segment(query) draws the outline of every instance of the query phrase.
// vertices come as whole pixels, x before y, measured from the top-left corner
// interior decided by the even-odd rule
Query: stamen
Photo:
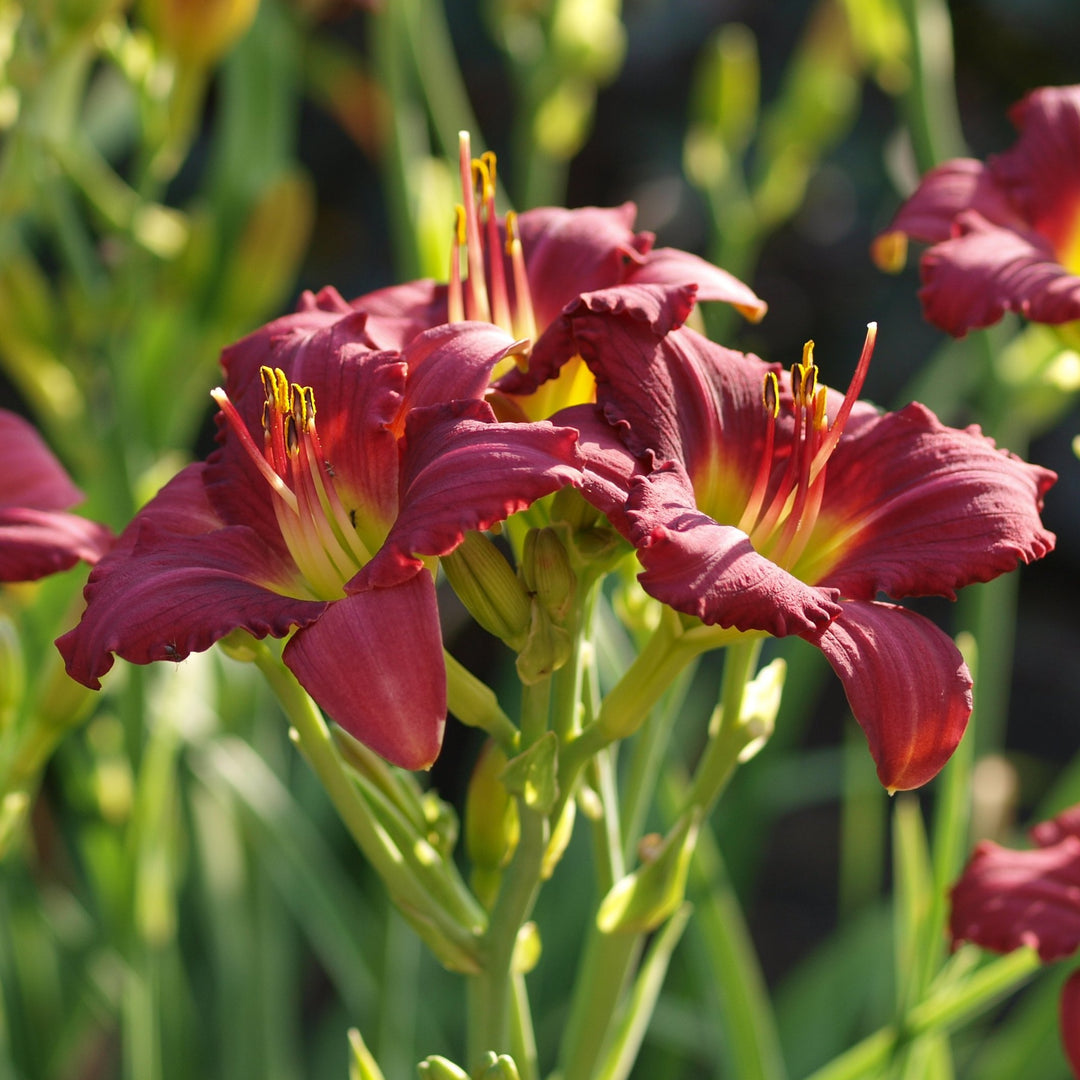
[[[499,237],[495,205],[496,181],[496,155],[489,150],[483,154],[478,162],[474,162],[474,168],[481,180],[481,192],[485,215],[486,234],[486,251],[491,292],[492,315],[494,323],[509,332],[513,333],[504,263]]]
[[[763,394],[763,402],[767,417],[766,438],[755,481],[746,505],[738,523],[738,528],[749,534],[761,509],[771,473],[776,421],[779,414],[779,390],[777,377],[775,371],[768,371],[764,377]]]
[[[455,226],[450,259],[450,276],[448,286],[448,320],[451,324],[465,320],[461,273],[461,250],[466,241],[465,208],[458,203],[455,207]]]
[[[537,339],[537,329],[531,295],[517,223],[517,214],[511,210],[506,216],[505,226],[506,234],[506,250],[510,257],[514,283],[515,301],[515,316],[512,333],[517,337],[528,338],[531,342]]]

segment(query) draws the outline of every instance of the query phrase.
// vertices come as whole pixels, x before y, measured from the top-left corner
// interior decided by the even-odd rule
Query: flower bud
[[[376,1061],[356,1028],[351,1028],[348,1032],[349,1050],[349,1080],[384,1080],[383,1074]]]
[[[458,1066],[449,1060],[439,1055],[433,1055],[428,1057],[417,1066],[418,1076],[423,1080],[470,1080],[468,1074]]]
[[[575,593],[576,577],[571,567],[567,552],[554,528],[548,527],[541,529],[533,529],[526,535],[521,570],[527,588],[540,602],[554,623],[560,626],[564,623]]]
[[[530,599],[522,583],[504,556],[489,538],[478,532],[469,531],[455,550],[441,557],[442,568],[456,594],[477,623],[517,651],[525,644],[530,622]]]
[[[494,900],[503,869],[513,856],[519,838],[519,822],[516,804],[500,777],[507,764],[506,756],[494,741],[489,740],[482,749],[471,776],[466,796],[464,837],[466,852],[472,867],[472,887],[486,907]]]
[[[626,932],[643,933],[653,931],[682,905],[690,862],[693,855],[700,823],[700,813],[696,810],[685,815],[647,861],[636,870],[615,883],[602,902],[597,915],[597,927],[604,933]]]
[[[526,685],[533,685],[548,677],[566,663],[572,653],[572,643],[566,630],[553,624],[551,618],[539,600],[533,599],[531,610],[532,616],[526,641],[520,650],[515,666],[520,680]]]
[[[519,1072],[513,1059],[504,1053],[496,1056],[492,1054],[492,1060],[483,1067],[479,1074],[480,1080],[520,1080]]]

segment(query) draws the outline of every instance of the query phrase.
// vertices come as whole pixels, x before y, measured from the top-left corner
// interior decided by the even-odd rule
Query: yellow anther
[[[517,222],[517,213],[511,210],[506,212],[505,223],[505,229],[506,235],[505,250],[508,255],[513,254],[514,246],[520,242],[518,233]]]
[[[458,245],[465,245],[466,241],[466,214],[464,206],[460,204],[455,204],[455,229]]]
[[[813,365],[814,361],[813,358],[814,342],[812,339],[805,342],[803,348],[802,360],[801,362],[804,367]]]
[[[771,413],[773,419],[778,418],[780,405],[779,398],[779,388],[777,376],[774,371],[769,371],[765,374],[763,386],[763,404],[767,411]]]
[[[802,404],[809,409],[813,406],[817,388],[818,367],[811,362],[809,366],[803,365],[801,384]]]
[[[794,364],[791,368],[791,387],[793,398],[796,404],[802,403],[802,386],[805,373],[805,368],[800,364]]]
[[[827,426],[826,412],[827,400],[827,389],[823,386],[817,390],[813,404],[813,424],[816,429],[821,430]]]
[[[479,192],[482,201],[486,202],[493,192],[493,185],[486,160],[487,155],[479,159],[473,159],[471,163],[473,185]]]
[[[496,168],[496,154],[491,151],[486,151],[481,156],[481,160],[486,170],[486,176],[491,188],[491,193],[493,196],[496,180],[497,171]],[[487,189],[485,189],[485,197],[487,197]]]

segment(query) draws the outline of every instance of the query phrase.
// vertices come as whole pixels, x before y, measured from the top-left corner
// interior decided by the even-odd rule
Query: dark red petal
[[[954,237],[931,248],[924,254],[921,264],[923,287],[919,293],[927,320],[954,336],[962,336],[970,329],[988,326],[999,320],[1005,311],[1013,311],[1034,321],[1055,324],[1080,318],[1080,278],[1066,271],[1048,242],[1031,231],[1020,232],[994,225],[976,213],[965,213],[958,218]]]
[[[81,501],[83,497],[36,430],[29,422],[14,413],[0,409],[0,444],[3,448],[4,465],[0,472],[0,508],[24,507],[42,510],[65,510]]]
[[[633,477],[641,473],[641,468],[636,458],[628,451],[611,426],[605,421],[599,408],[595,405],[585,404],[562,409],[550,419],[555,426],[575,428],[578,433],[578,448],[581,454],[583,478],[581,485],[582,495],[590,504],[607,516],[611,524],[623,535],[629,537],[633,531],[625,510],[625,505],[631,489]]]
[[[613,363],[618,357],[619,343],[611,342],[605,351],[603,338],[606,333],[641,336],[631,347],[650,356],[656,345],[667,333],[683,324],[695,305],[696,286],[629,285],[583,295],[574,300],[540,337],[531,353],[527,372],[512,371],[498,381],[499,388],[511,394],[527,394],[555,375],[563,364],[580,352],[592,366],[598,356],[609,357]],[[589,341],[595,341],[595,347],[589,348]]]
[[[803,636],[820,647],[842,681],[852,712],[866,735],[881,784],[891,791],[915,788],[931,780],[949,759],[964,733],[972,706],[970,673],[952,640],[928,619],[906,609],[882,603],[845,601],[842,612],[821,634]]]
[[[645,569],[638,578],[648,593],[677,610],[696,616],[707,623],[746,631],[757,630],[778,636],[806,633],[823,628],[841,610],[835,592],[807,585],[756,552],[745,533],[731,526],[721,525],[695,508],[693,491],[685,473],[676,462],[666,462],[647,476],[635,479],[627,511],[635,532],[630,538]]]
[[[1024,222],[993,175],[982,162],[971,159],[952,159],[932,169],[922,178],[917,189],[901,206],[885,233],[901,232],[915,240],[936,244],[952,236],[954,219],[965,210],[975,210],[988,221],[1008,227],[1023,228]]]
[[[0,582],[32,581],[70,567],[80,560],[93,564],[107,551],[112,541],[112,535],[104,526],[69,513],[18,508],[0,510]]]
[[[296,582],[297,571],[265,538],[246,526],[214,527],[219,523],[201,490],[202,465],[189,466],[137,515],[116,546],[92,571],[84,592],[87,606],[79,625],[56,641],[72,678],[96,690],[100,677],[113,666],[113,653],[133,663],[184,659],[189,653],[202,651],[239,626],[256,636],[284,636],[293,627],[307,624],[322,612],[326,602],[297,599],[276,591]]]
[[[1080,970],[1072,973],[1063,986],[1060,1002],[1059,1013],[1062,1042],[1069,1065],[1076,1080],[1080,1080]]]
[[[1067,809],[1050,820],[1038,824],[1029,831],[1034,842],[1042,847],[1048,847],[1059,842],[1067,836],[1074,836],[1080,839],[1080,804]]]
[[[417,281],[391,286],[363,295],[350,302],[351,307],[366,314],[365,331],[377,348],[401,351],[420,332],[448,322],[447,287],[428,280]]]
[[[631,265],[626,284],[656,284],[679,285],[692,284],[696,286],[698,300],[725,302],[732,304],[747,318],[754,322],[760,321],[766,313],[768,305],[735,276],[697,256],[674,248],[663,248],[650,251],[641,264]]]
[[[954,941],[970,941],[994,951],[1008,952],[1025,945],[1036,949],[1045,963],[1074,953],[1080,945],[1080,838],[1070,836],[1050,847],[1018,852],[985,840],[977,845],[963,874],[953,889],[950,929]]]
[[[403,409],[439,404],[458,399],[483,399],[489,384],[491,371],[515,344],[515,340],[503,330],[491,323],[477,322],[459,322],[441,326],[417,335],[400,355],[409,368]]]
[[[1022,133],[1012,148],[990,160],[989,169],[1028,223],[1044,236],[1059,253],[1075,239],[1080,211],[1080,86],[1041,88],[1030,93],[1010,110],[1010,117]]]
[[[345,730],[392,763],[408,769],[428,768],[439,754],[446,715],[446,680],[434,585],[430,574],[423,571],[392,587],[364,591],[330,604],[318,620],[297,632],[285,647],[283,658],[322,709]]]
[[[527,424],[495,423],[486,402],[463,402],[412,410],[407,419],[402,475],[402,490],[399,513],[382,548],[361,571],[350,588],[393,584],[415,573],[421,564],[415,555],[442,555],[456,548],[466,530],[483,530],[563,486],[581,481],[575,431],[545,422]]]
[[[618,285],[624,280],[631,265],[639,261],[651,245],[651,235],[634,233],[632,229],[636,208],[631,202],[615,208],[538,208],[521,213],[517,219],[537,327],[542,330],[557,317],[564,306],[581,294]]]
[[[1045,555],[1054,547],[1054,536],[1043,528],[1039,515],[1045,493],[1057,477],[998,448],[974,426],[963,431],[947,427],[922,405],[914,404],[897,413],[853,417],[828,464],[827,483],[817,530],[811,540],[806,557],[843,534],[852,534],[840,561],[819,579],[849,597],[868,600],[883,592],[895,598],[917,595],[955,595],[955,590],[972,582],[985,581]]]

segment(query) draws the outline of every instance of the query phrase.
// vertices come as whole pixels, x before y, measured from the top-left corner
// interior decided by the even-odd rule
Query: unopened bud
[[[597,915],[597,926],[603,933],[628,932],[641,933],[653,931],[683,904],[690,861],[693,855],[700,823],[700,814],[696,811],[685,815],[660,846],[651,860],[615,883],[602,902]]]
[[[530,622],[531,603],[527,591],[506,558],[489,538],[478,532],[468,531],[456,549],[441,558],[442,569],[459,599],[479,625],[517,651],[525,644]]]
[[[556,625],[563,625],[573,599],[576,586],[576,577],[571,567],[567,552],[554,528],[532,529],[526,536],[522,561],[522,576],[529,591],[535,595]]]
[[[349,1058],[349,1080],[384,1080],[383,1074],[376,1061],[356,1028],[351,1028],[348,1032],[348,1038],[350,1051]]]
[[[504,1053],[497,1056],[492,1055],[494,1059],[486,1064],[479,1074],[480,1080],[520,1080],[519,1072],[513,1059]]]
[[[467,1073],[451,1061],[439,1055],[433,1055],[428,1057],[417,1066],[418,1076],[423,1080],[470,1080]]]
[[[519,838],[519,823],[516,803],[500,777],[507,765],[507,758],[497,744],[489,740],[482,749],[471,776],[466,796],[464,837],[466,852],[474,870],[475,885],[497,884],[500,870],[512,859]]]
[[[569,634],[562,627],[554,625],[550,616],[539,600],[534,598],[531,607],[531,620],[526,640],[520,651],[515,664],[519,679],[526,685],[533,685],[547,678],[566,663],[572,653],[572,645]]]

